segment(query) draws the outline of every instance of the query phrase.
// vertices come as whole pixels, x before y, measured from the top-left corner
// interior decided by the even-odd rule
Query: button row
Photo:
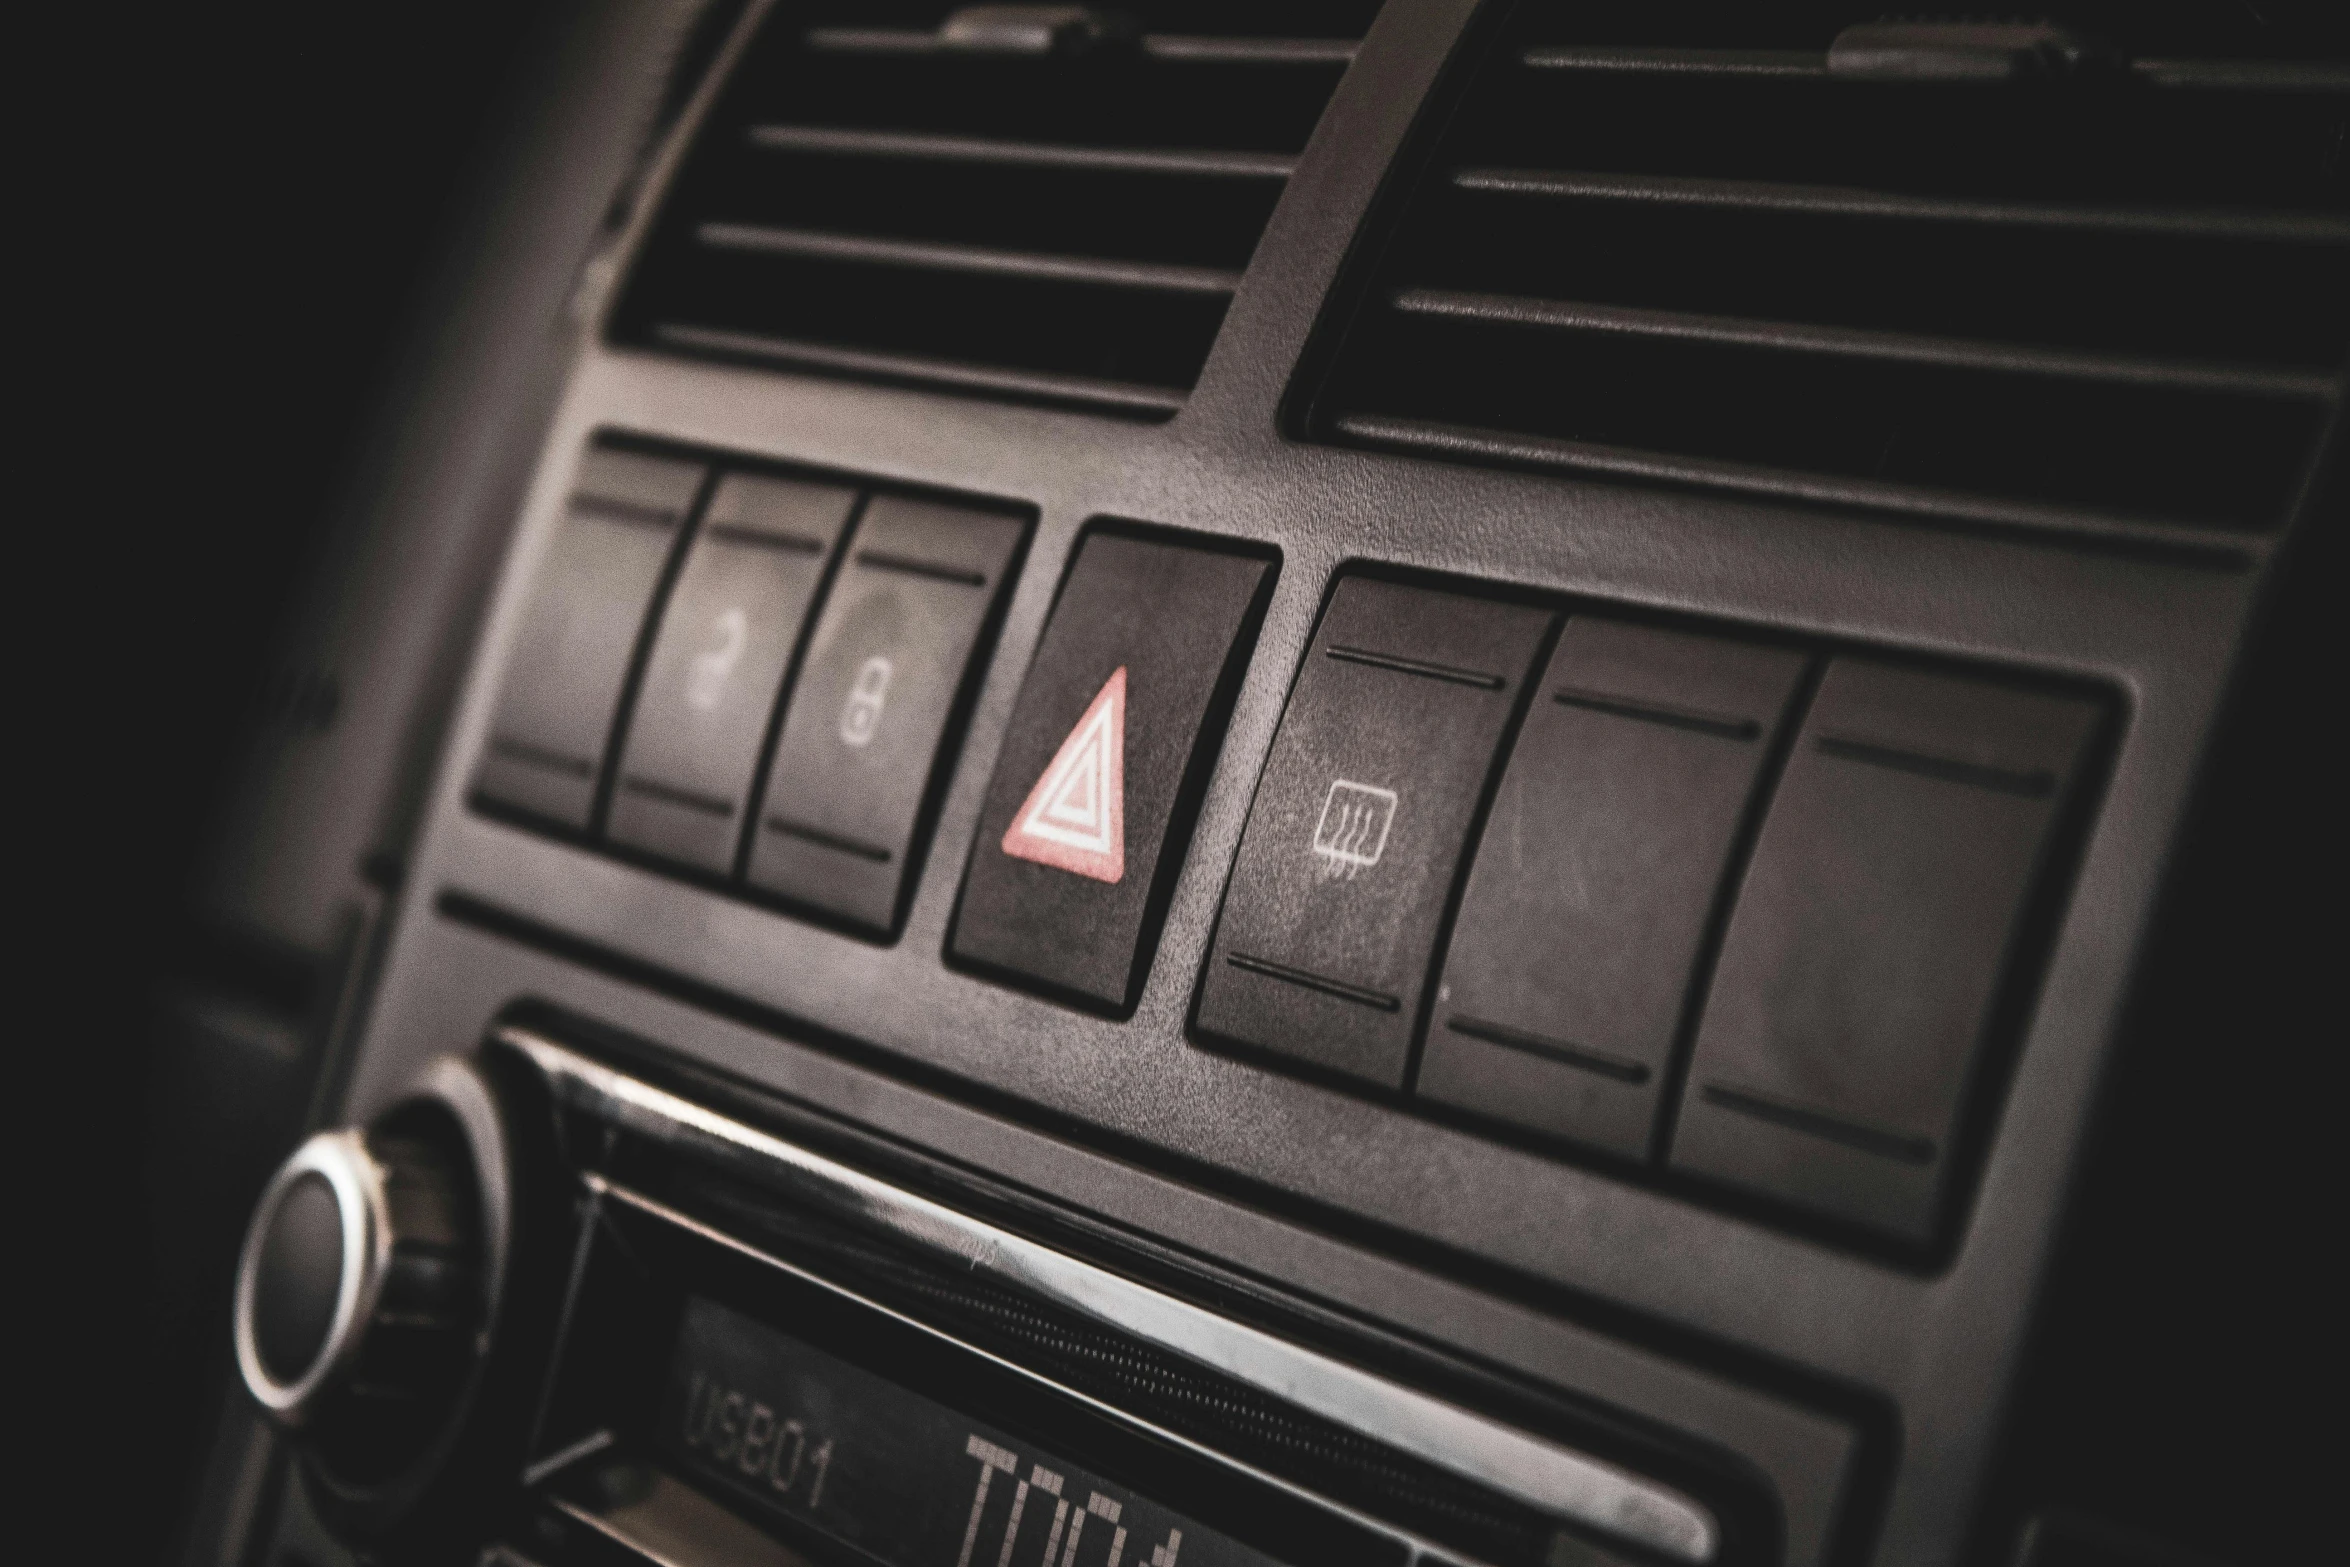
[[[2029,990],[2106,703],[1849,653],[1349,576],[1334,585],[1261,774],[1196,997],[1197,1032],[1618,1161],[1725,1187],[1918,1247],[1940,1233]],[[473,786],[476,802],[885,936],[896,929],[988,635],[1026,534],[1014,515],[602,446],[591,449],[536,581]],[[1004,736],[946,945],[952,962],[1115,1017],[1135,1007],[1277,568],[1268,551],[1106,523],[1080,538]]]
[[[1573,1145],[1729,1187],[1917,1246],[1931,1242],[1952,1201],[1966,1131],[1985,1099],[2035,952],[2030,919],[2056,876],[2103,704],[1871,659],[1542,609],[1352,578],[1333,590],[1260,781],[1198,996],[1200,1031]]]
[[[871,934],[893,930],[948,759],[947,743],[1026,532],[1021,519],[1002,513],[761,473],[712,470],[703,463],[598,444],[584,455],[564,519],[538,572],[472,788],[478,806],[595,838],[702,877],[733,879]],[[781,729],[762,780],[770,732]]]

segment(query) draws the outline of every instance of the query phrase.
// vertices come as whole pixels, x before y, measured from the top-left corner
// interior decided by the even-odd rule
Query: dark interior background
[[[58,1375],[57,1422],[36,1446],[34,1473],[89,1494],[77,1554],[88,1560],[153,1560],[181,1511],[227,1358],[225,1278],[244,1186],[280,1152],[238,1147],[239,1086],[159,1078],[162,991],[190,967],[269,969],[270,954],[230,951],[192,915],[189,884],[239,746],[301,696],[273,673],[289,612],[352,482],[361,448],[487,153],[560,16],[532,0],[435,0],[365,7],[246,1],[78,14],[16,57],[50,133],[39,141],[31,323],[36,356],[17,424],[26,490],[52,497],[19,533],[20,743],[44,761],[28,768],[33,942],[19,950],[34,1039],[18,1078],[19,1143],[54,1180],[21,1247],[64,1263],[41,1326],[10,1347],[36,1380]],[[300,983],[299,974],[253,973],[256,985]],[[136,1461],[91,1465],[108,1450]]]

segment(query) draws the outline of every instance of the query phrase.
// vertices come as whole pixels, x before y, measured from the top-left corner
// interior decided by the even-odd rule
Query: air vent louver
[[[1308,435],[1476,461],[1623,474],[1989,521],[2153,537],[2263,529],[2282,519],[2339,400],[2350,333],[2350,191],[2344,170],[2350,79],[2332,6],[2306,6],[2297,24],[2254,26],[2252,7],[2150,2],[2079,7],[2053,24],[1887,24],[1857,7],[1754,4],[1521,6],[1471,76],[1386,244],[1328,329],[1337,343],[1303,418]]]
[[[1376,0],[1175,0],[1099,9],[1062,6],[798,5],[782,0],[762,24],[682,169],[613,323],[619,341],[819,371],[920,382],[1152,417],[1173,413],[1195,381],[1242,272],[1294,162],[1376,8]]]

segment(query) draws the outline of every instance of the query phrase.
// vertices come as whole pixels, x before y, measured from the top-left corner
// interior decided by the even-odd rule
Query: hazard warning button
[[[1015,816],[1001,843],[1004,853],[1112,884],[1124,879],[1123,777],[1124,773],[1126,668],[1122,665],[1110,676]]]
[[[1212,766],[1273,578],[1271,560],[1239,549],[1097,526],[1082,540],[1019,698],[990,789],[949,946],[955,961],[1081,1004],[1123,1015],[1136,1004],[1196,808]]]

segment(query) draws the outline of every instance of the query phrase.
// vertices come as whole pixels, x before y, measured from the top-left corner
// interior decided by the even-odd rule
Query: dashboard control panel
[[[2293,1060],[2294,933],[2258,891],[2308,832],[2310,670],[2339,549],[2343,315],[2313,283],[2350,243],[2337,174],[2350,75],[2299,35],[2110,5],[2050,24],[1854,24],[1811,10],[1332,0],[1057,8],[766,0],[699,11],[614,1],[511,190],[564,208],[577,245],[498,252],[499,361],[464,339],[419,405],[518,431],[493,487],[457,439],[402,446],[367,560],[447,565],[429,638],[371,585],[372,636],[443,679],[326,766],[269,782],[308,909],[355,908],[319,1011],[311,1148],[254,1221],[248,1358],[249,1567],[424,1559],[397,1531],[438,1508],[486,1563],[896,1560],[1171,1567],[1336,1560],[1516,1567],[2057,1563],[2073,1504],[2217,1551],[2287,1532],[2209,1475],[2282,1468],[2233,1367],[2291,1352],[2208,1327],[2291,1301],[2285,1219],[2308,1181],[2267,1071],[2226,1082],[2195,1047],[2246,1015]],[[357,1453],[337,1412],[405,1386],[422,1415],[392,1455]],[[2227,1140],[2206,1171],[2166,1167],[2182,1107],[2211,1095]],[[426,1106],[420,1090],[487,1083],[512,1144]],[[363,844],[348,794],[400,758],[407,782]],[[2174,171],[2115,134],[2217,126]],[[544,422],[508,417],[527,360]],[[618,119],[664,127],[624,155]]]
[[[1435,583],[1353,566],[1333,580],[1258,781],[1195,997],[1198,1041],[1349,1083],[1393,1101],[1815,1225],[1843,1240],[1923,1256],[1946,1232],[2088,815],[2112,702],[2099,693],[1475,584]],[[606,440],[589,448],[537,586],[475,777],[476,804],[535,818],[876,940],[894,937],[933,803],[954,772],[955,736],[1024,548],[1020,514],[633,450]],[[998,756],[941,959],[1115,1019],[1132,1012],[1280,563],[1238,542],[1095,521],[1064,569]]]

